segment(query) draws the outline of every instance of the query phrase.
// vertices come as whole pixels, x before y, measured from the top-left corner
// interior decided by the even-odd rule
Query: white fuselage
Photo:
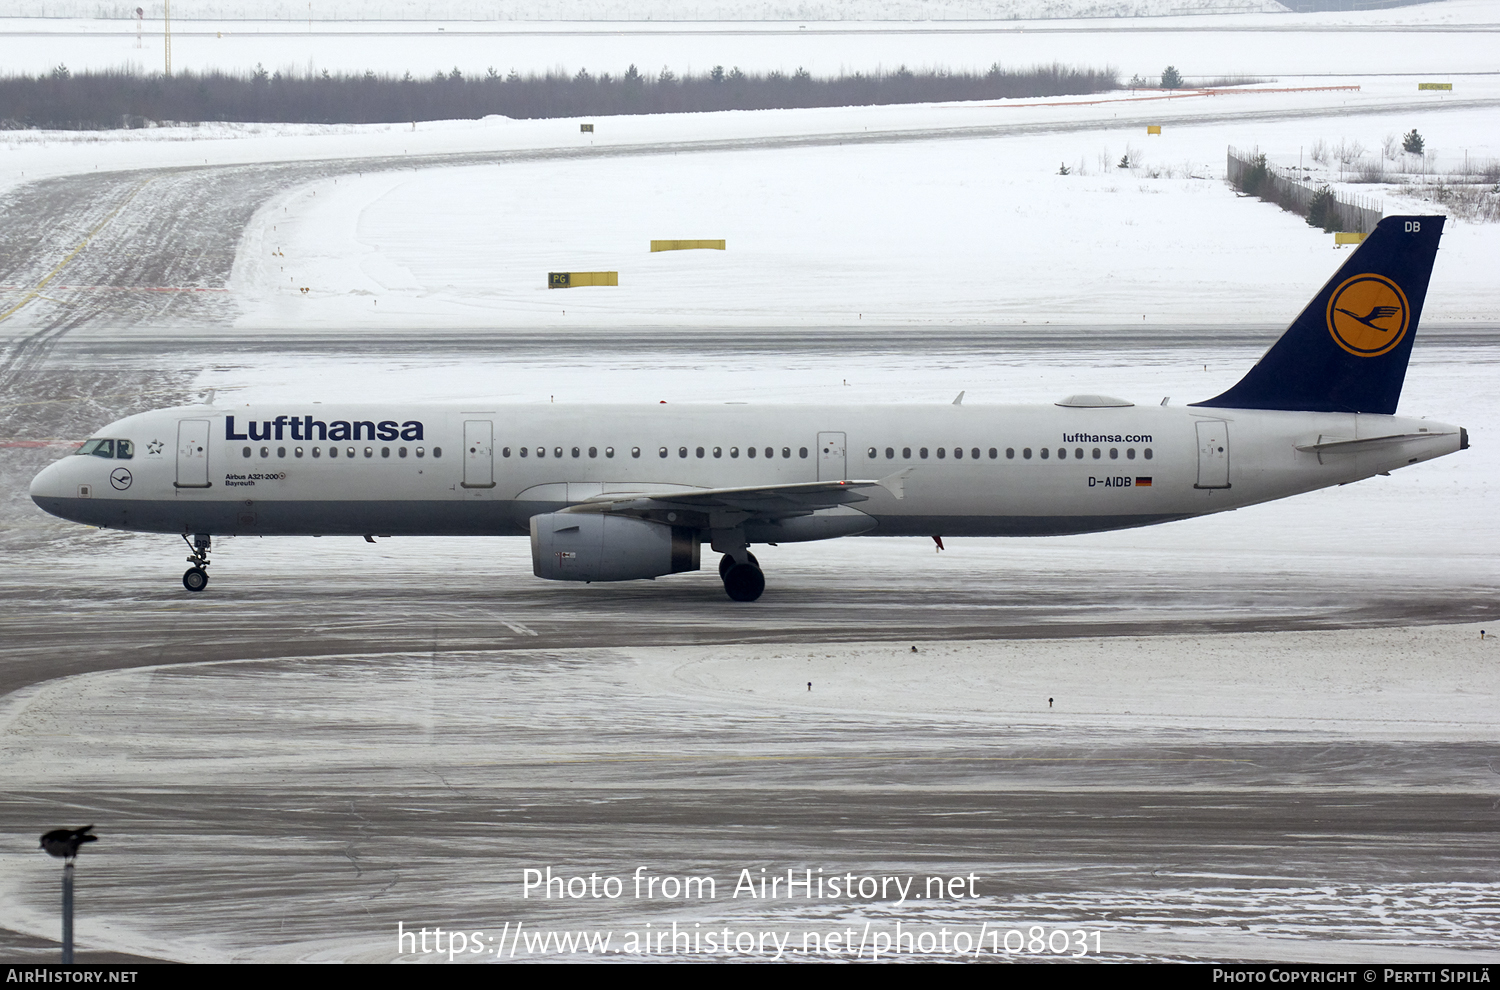
[[[196,406],[145,413],[112,423],[95,436],[131,442],[129,458],[82,455],[62,458],[36,477],[30,494],[49,513],[96,526],[182,534],[526,535],[530,517],[612,493],[659,493],[846,479],[877,480],[906,472],[899,490],[870,488],[867,500],[814,513],[815,519],[738,520],[751,543],[846,535],[1048,535],[1118,529],[1216,512],[1365,478],[1459,450],[1465,439],[1458,427],[1392,416],[1153,406],[812,405],[494,406],[280,403],[272,405]]]

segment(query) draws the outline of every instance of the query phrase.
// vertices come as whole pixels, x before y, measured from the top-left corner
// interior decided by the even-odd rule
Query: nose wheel
[[[209,577],[206,569],[210,562],[208,558],[211,550],[211,538],[209,534],[196,534],[191,541],[184,535],[184,542],[188,544],[190,551],[187,561],[193,565],[183,575],[182,582],[187,591],[196,593],[206,589]]]

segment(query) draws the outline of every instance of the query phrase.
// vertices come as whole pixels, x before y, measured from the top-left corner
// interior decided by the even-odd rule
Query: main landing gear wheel
[[[733,557],[728,554],[724,554],[719,563],[719,575],[722,581],[735,562]],[[758,566],[758,561],[752,552],[746,555],[750,563],[754,565]]]
[[[733,601],[748,602],[756,601],[762,594],[765,586],[764,573],[754,564],[735,564],[728,569],[724,576],[724,586],[727,594]]]
[[[184,587],[191,592],[202,592],[208,583],[208,575],[206,571],[199,567],[194,566],[185,572],[182,579]]]

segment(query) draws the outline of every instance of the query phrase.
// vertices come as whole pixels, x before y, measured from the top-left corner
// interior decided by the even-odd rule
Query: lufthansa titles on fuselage
[[[246,433],[236,432],[235,416],[228,414],[225,418],[225,439],[233,441],[242,440],[283,440],[288,432],[291,440],[312,440],[345,441],[363,439],[389,441],[398,440],[415,441],[424,439],[423,422],[412,420],[399,423],[393,420],[373,421],[337,421],[327,422],[314,419],[311,415],[295,416],[279,415],[269,420],[251,421],[245,425]]]
[[[1067,443],[1150,443],[1154,440],[1151,435],[1124,435],[1120,434],[1102,435],[1075,433],[1075,434],[1062,434],[1062,442]]]

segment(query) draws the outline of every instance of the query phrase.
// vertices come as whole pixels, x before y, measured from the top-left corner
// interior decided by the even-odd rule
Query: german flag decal
[[[1135,477],[1135,487],[1152,487],[1152,477]]]

